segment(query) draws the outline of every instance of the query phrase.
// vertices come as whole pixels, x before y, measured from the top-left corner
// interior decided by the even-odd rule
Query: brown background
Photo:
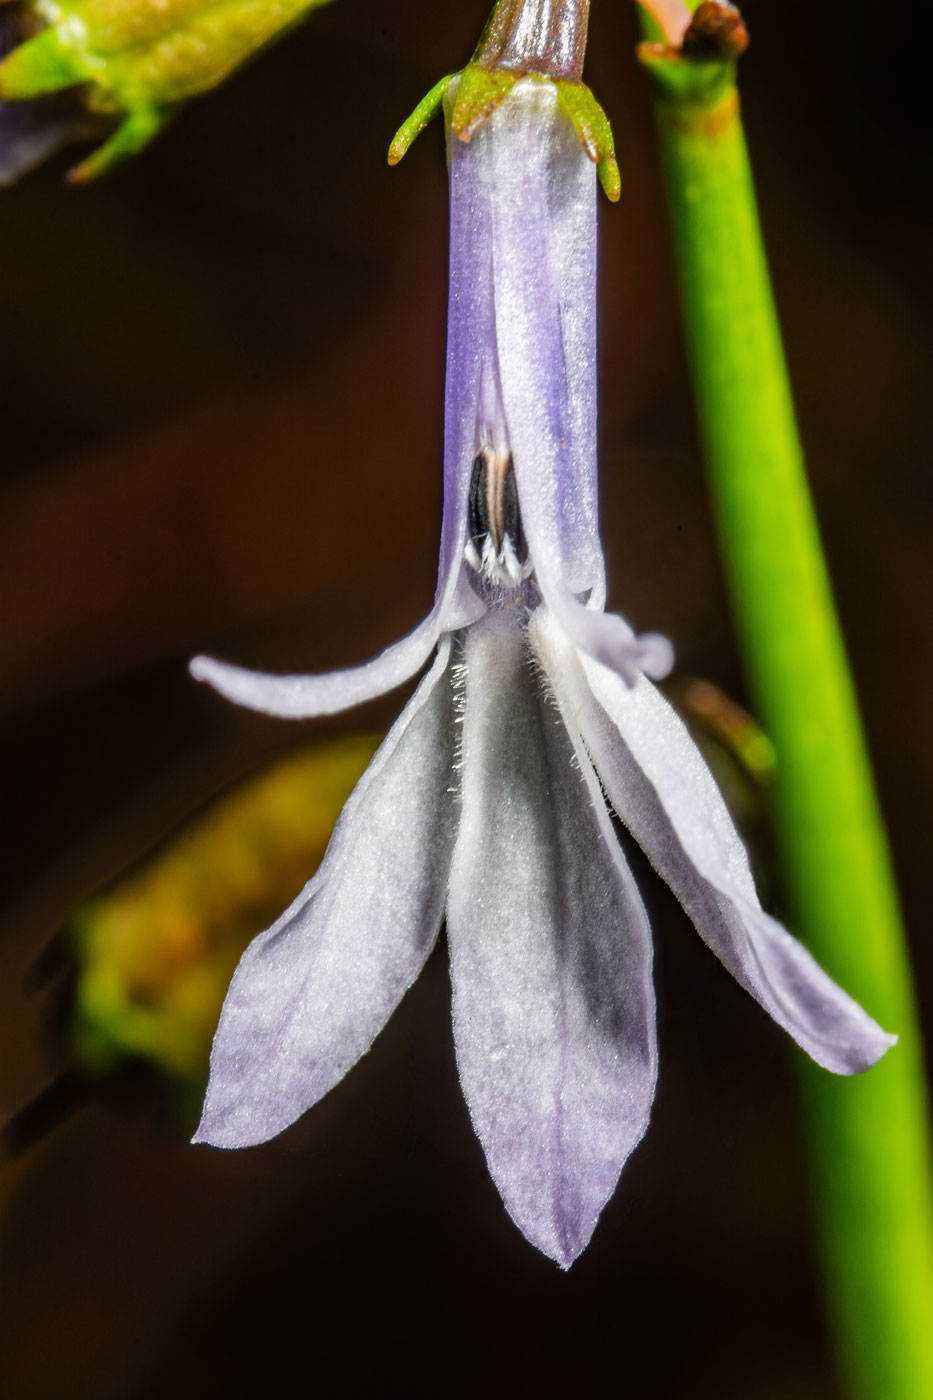
[[[384,149],[396,125],[437,77],[469,56],[486,0],[432,6],[412,0],[340,0],[179,121],[138,164],[86,193],[65,190],[60,159],[0,202],[0,609],[0,700],[5,823],[0,888],[0,1117],[31,1097],[56,1068],[43,1028],[49,1001],[23,980],[75,901],[133,861],[210,794],[297,738],[345,725],[289,726],[235,711],[187,679],[184,658],[200,648],[287,670],[321,669],[363,659],[416,622],[431,598],[438,522],[446,268],[445,187],[441,132],[428,131],[399,170],[385,168]],[[147,1110],[99,1104],[76,1114],[0,1176],[3,1319],[0,1386],[18,1400],[149,1398],[309,1391],[649,1396],[824,1400],[837,1396],[819,1311],[787,1046],[713,963],[669,900],[656,889],[663,1076],[653,1124],[585,1256],[566,1277],[520,1240],[490,1184],[455,1081],[443,955],[437,955],[367,1060],[305,1121],[269,1147],[227,1156],[186,1146],[190,1123],[161,1128]],[[923,314],[930,286],[920,115],[922,60],[907,35],[878,28],[877,8],[754,3],[746,11],[753,37],[742,80],[747,122],[815,492],[857,674],[924,991],[930,987],[928,857],[933,766],[929,727],[930,359]],[[634,20],[621,0],[595,0],[588,77],[614,122],[627,190],[621,208],[602,208],[601,352],[603,516],[614,606],[675,640],[680,668],[743,694],[695,443],[645,81],[633,62]],[[397,707],[391,699],[348,724],[386,725]]]

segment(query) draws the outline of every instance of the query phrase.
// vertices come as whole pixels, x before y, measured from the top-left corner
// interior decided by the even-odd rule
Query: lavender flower
[[[611,822],[610,804],[685,908],[705,942],[735,977],[819,1064],[842,1074],[867,1069],[894,1043],[759,905],[746,855],[713,779],[681,722],[648,680],[670,667],[670,647],[661,637],[637,637],[620,617],[605,613],[604,563],[597,532],[595,430],[595,171],[548,81],[525,76],[467,144],[451,138],[451,266],[446,411],[445,502],[439,575],[433,611],[411,634],[359,669],[316,676],[275,677],[198,657],[192,672],[238,703],[285,717],[332,713],[394,688],[434,659],[343,811],[321,867],[294,904],[245,953],[229,991],[214,1045],[210,1081],[197,1141],[240,1148],[277,1135],[338,1082],[369,1046],[421,969],[445,918],[452,966],[454,1036],[463,1090],[493,1177],[511,1216],[530,1242],[567,1268],[583,1248],[650,1116],[657,1062],[651,938],[645,909]]]

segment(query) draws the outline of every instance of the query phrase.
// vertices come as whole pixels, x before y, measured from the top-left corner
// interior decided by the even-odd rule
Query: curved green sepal
[[[431,121],[440,109],[450,84],[457,75],[452,74],[444,77],[432,87],[395,134],[389,147],[387,159],[389,165],[394,166],[402,159],[418,136]]]
[[[10,52],[0,65],[0,98],[7,100],[29,99],[53,93],[86,82],[88,78],[87,70],[76,55],[62,43],[54,29],[45,29]]]
[[[615,152],[612,130],[605,112],[589,88],[582,84],[566,80],[556,80],[556,85],[559,101],[572,123],[587,153],[597,166],[597,174],[604,192],[610,201],[617,202],[621,194],[621,178]]]
[[[471,63],[460,72],[446,76],[430,90],[395,134],[388,151],[388,163],[393,166],[400,161],[417,137],[444,105],[450,129],[461,141],[468,142],[492,113],[509,95],[522,73],[505,71],[492,72]],[[456,81],[452,102],[449,96],[450,87]]]
[[[443,104],[451,134],[467,143],[492,114],[510,95],[517,82],[524,80],[552,84],[562,108],[573,126],[588,156],[596,163],[598,178],[607,197],[615,203],[621,195],[621,181],[610,123],[604,111],[588,87],[572,79],[552,79],[539,74],[507,70],[490,70],[471,62],[461,72],[446,76],[429,91],[395,135],[388,150],[388,164],[396,165]]]
[[[497,108],[510,94],[517,81],[525,75],[519,72],[506,70],[491,71],[472,63],[466,66],[461,74],[450,116],[450,129],[461,141],[468,142]]]
[[[67,179],[72,184],[89,183],[138,153],[154,139],[172,119],[183,104],[159,108],[139,107],[129,112],[113,134],[86,159],[68,172]]]

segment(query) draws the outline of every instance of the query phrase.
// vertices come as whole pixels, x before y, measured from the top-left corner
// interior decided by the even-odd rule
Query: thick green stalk
[[[777,753],[776,811],[792,925],[830,973],[900,1040],[878,1067],[855,1079],[839,1079],[804,1064],[802,1079],[823,1256],[840,1351],[853,1394],[872,1400],[913,1400],[933,1395],[933,1196],[926,1088],[910,972],[890,863],[851,680],[809,494],[760,231],[734,80],[734,59],[687,58],[679,50],[643,44],[640,57],[652,74],[697,403],[731,594],[751,691]]]

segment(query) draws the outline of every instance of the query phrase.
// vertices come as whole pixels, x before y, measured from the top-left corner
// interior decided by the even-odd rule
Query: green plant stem
[[[892,872],[856,703],[807,484],[761,236],[734,81],[734,63],[692,63],[672,51],[642,45],[642,59],[652,74],[697,403],[732,600],[753,699],[778,754],[775,804],[792,925],[831,974],[900,1040],[878,1067],[854,1079],[838,1079],[802,1064],[803,1095],[822,1252],[839,1349],[852,1394],[872,1400],[914,1400],[933,1395],[933,1197],[926,1086],[911,978]]]

